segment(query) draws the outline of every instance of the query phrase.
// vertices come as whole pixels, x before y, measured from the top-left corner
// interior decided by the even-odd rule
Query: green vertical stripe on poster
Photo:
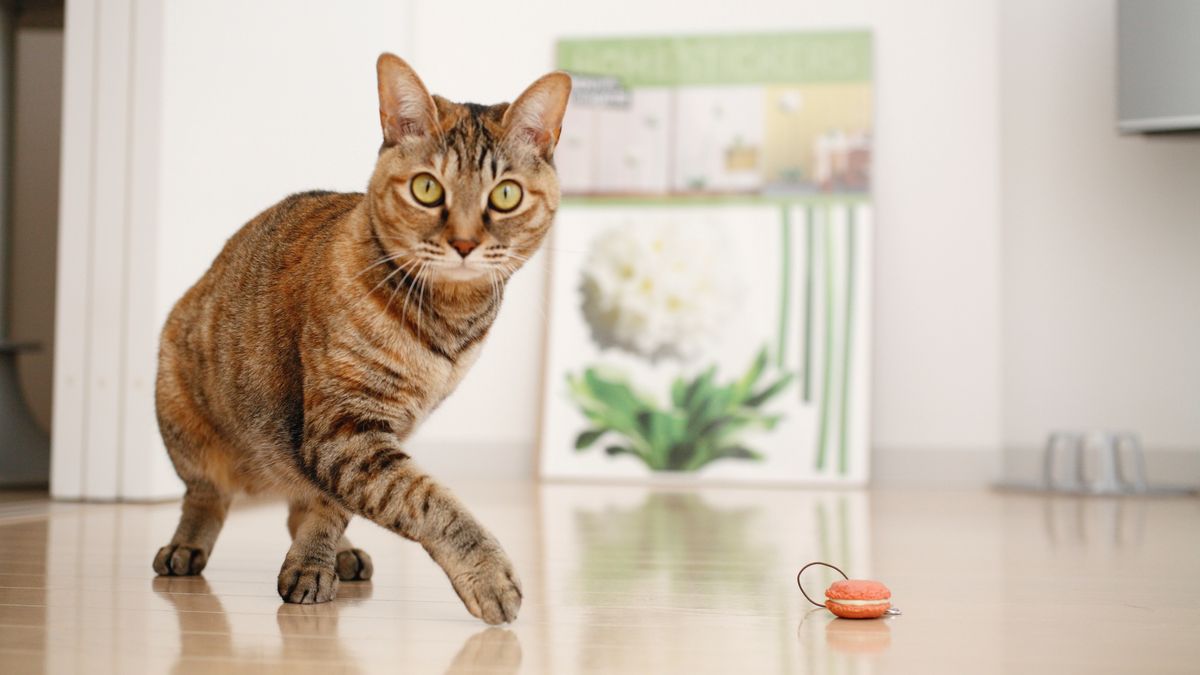
[[[814,208],[810,203],[805,210],[805,233],[806,238],[804,274],[805,274],[804,300],[803,353],[803,400],[806,404],[811,402],[812,374],[812,332],[814,277]]]
[[[816,468],[819,472],[824,469],[827,449],[831,396],[834,336],[833,331],[833,255],[832,240],[833,234],[829,207],[822,210],[822,231],[823,245],[822,258],[824,285],[824,329],[821,406],[818,412],[819,418],[818,448],[816,464]]]
[[[854,339],[854,329],[856,258],[856,209],[852,205],[847,212],[847,234],[846,249],[844,317],[842,381],[841,392],[839,434],[840,438],[839,459],[839,473],[844,475],[848,469],[848,444],[847,439],[850,399],[849,392],[851,377],[851,363]]]
[[[781,209],[781,294],[779,317],[778,341],[776,355],[776,366],[780,369],[785,368],[788,331],[790,324],[792,261],[792,240],[791,207],[785,204]]]

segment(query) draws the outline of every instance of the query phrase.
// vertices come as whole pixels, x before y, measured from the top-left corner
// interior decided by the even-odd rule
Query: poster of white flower
[[[556,158],[565,191],[551,246],[549,331],[540,462],[545,478],[631,478],[682,476],[699,480],[861,484],[868,476],[871,205],[866,192],[870,177],[870,38],[866,33],[803,33],[723,37],[569,41],[560,43],[559,62],[578,82]],[[710,64],[710,71],[686,65]]]

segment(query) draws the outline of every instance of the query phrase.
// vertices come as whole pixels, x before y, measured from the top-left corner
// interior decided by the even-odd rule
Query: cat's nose
[[[449,241],[450,246],[456,250],[464,260],[478,245],[478,242],[471,239],[463,239],[453,239]]]

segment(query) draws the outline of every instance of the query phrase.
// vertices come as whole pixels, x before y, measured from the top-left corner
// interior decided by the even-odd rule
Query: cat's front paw
[[[494,625],[511,622],[516,619],[522,602],[523,596],[520,582],[507,555],[497,547],[467,559],[455,569],[448,569],[448,575],[455,590],[470,613],[489,624]]]
[[[336,561],[336,568],[338,576],[342,581],[363,581],[370,580],[373,574],[373,565],[371,557],[362,549],[353,548],[338,551]]]
[[[333,565],[324,565],[302,564],[285,561],[278,578],[278,593],[285,602],[301,604],[308,604],[328,602],[336,598],[339,581],[338,574]]]
[[[208,557],[207,552],[200,548],[183,545],[170,544],[159,549],[152,564],[154,571],[161,576],[190,576],[200,574],[206,565]]]

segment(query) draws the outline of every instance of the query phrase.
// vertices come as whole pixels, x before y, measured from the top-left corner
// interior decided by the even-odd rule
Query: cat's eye
[[[412,180],[411,187],[411,191],[414,198],[421,204],[427,206],[436,206],[442,203],[444,196],[444,190],[442,186],[434,176],[428,173],[421,173]]]
[[[489,198],[490,206],[497,211],[502,212],[513,211],[521,202],[523,194],[522,189],[515,181],[509,180],[504,180],[495,187],[491,192]]]

